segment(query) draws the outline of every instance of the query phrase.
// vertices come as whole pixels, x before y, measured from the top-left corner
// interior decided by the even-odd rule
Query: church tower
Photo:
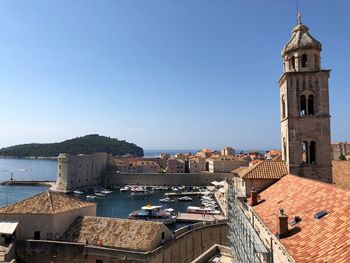
[[[321,69],[321,62],[320,53],[322,49],[321,43],[312,37],[309,32],[309,28],[302,24],[301,19],[301,15],[299,12],[297,26],[293,28],[291,38],[282,50],[283,66],[284,67],[283,74],[279,80],[280,93],[281,115],[282,155],[287,164],[290,173],[301,176],[327,182],[332,182],[331,146],[330,139],[330,120],[328,79],[330,75],[330,70]]]

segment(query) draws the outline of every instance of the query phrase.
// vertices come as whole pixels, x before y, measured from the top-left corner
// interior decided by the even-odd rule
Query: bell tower
[[[321,44],[309,34],[309,28],[302,24],[301,19],[301,14],[298,13],[298,25],[293,29],[291,38],[284,47],[281,53],[283,60],[283,73],[279,80],[280,94],[281,116],[282,154],[283,158],[286,162],[290,173],[301,176],[327,182],[332,182],[331,146],[330,141],[330,122],[328,81],[330,74],[330,70],[321,69],[321,60],[320,55],[322,48]]]

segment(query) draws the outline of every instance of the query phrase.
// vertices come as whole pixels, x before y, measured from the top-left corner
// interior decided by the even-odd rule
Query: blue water
[[[191,153],[194,154],[198,152],[198,150],[144,150],[144,157],[147,158],[160,157],[158,156],[162,153],[171,154],[169,155],[174,155],[178,153],[183,153],[183,154],[187,153]]]

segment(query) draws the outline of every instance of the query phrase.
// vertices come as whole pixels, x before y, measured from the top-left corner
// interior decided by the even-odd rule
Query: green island
[[[54,157],[59,155],[59,153],[80,154],[89,154],[97,152],[105,152],[114,156],[123,156],[125,155],[140,156],[144,155],[143,149],[135,144],[126,142],[125,140],[120,140],[96,134],[93,134],[75,138],[56,143],[31,143],[12,146],[0,149],[0,156],[23,157]]]

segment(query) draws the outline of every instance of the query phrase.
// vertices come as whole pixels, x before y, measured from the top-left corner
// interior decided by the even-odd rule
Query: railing
[[[265,247],[261,239],[257,234],[245,213],[242,201],[240,201],[234,188],[230,184],[228,191],[229,210],[228,213],[228,237],[231,248],[233,254],[235,254],[238,261],[243,263],[247,262],[256,263],[268,263],[272,262],[271,252]]]

